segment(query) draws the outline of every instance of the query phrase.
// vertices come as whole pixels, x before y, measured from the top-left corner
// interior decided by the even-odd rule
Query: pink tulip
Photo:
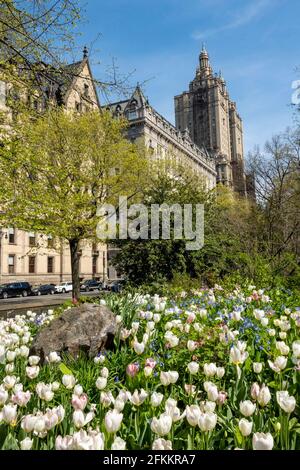
[[[12,396],[11,401],[16,404],[20,406],[26,406],[29,401],[31,397],[31,395],[30,391],[22,392],[24,391],[18,391]]]
[[[146,361],[145,366],[147,367],[151,367],[153,369],[156,365],[157,364],[155,360],[152,358],[147,358]]]
[[[131,377],[133,377],[137,374],[139,370],[139,366],[136,364],[129,364],[126,369],[126,373]]]
[[[83,394],[79,396],[74,394],[73,393],[72,400],[72,405],[75,410],[84,410],[87,404],[88,400],[88,398],[86,394]]]
[[[218,395],[217,401],[218,405],[223,405],[225,402],[227,398],[227,393],[223,391],[220,391]]]

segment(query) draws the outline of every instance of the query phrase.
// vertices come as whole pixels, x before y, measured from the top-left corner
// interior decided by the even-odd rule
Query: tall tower
[[[203,45],[199,58],[199,63],[194,80],[189,84],[189,90],[175,97],[175,111],[176,127],[182,131],[188,129],[192,139],[199,147],[205,147],[215,159],[217,171],[217,180],[223,184],[232,187],[245,196],[245,187],[242,122],[236,110],[236,105],[230,101],[225,81],[221,74],[214,74],[209,59],[209,55]]]

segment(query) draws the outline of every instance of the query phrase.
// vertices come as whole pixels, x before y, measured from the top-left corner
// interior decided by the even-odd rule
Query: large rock
[[[110,348],[113,344],[113,340],[116,330],[115,315],[105,306],[93,304],[83,304],[67,310],[47,326],[41,329],[35,338],[30,349],[30,354],[39,355],[42,363],[46,357],[51,351],[70,353],[73,357],[77,357],[80,351],[84,351],[90,357],[95,357],[99,351]]]

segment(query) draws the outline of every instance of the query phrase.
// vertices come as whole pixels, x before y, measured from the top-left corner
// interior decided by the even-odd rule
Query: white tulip
[[[295,408],[296,404],[296,400],[292,395],[291,397],[287,391],[278,391],[276,394],[276,398],[279,405],[285,412],[289,414],[293,412]]]
[[[123,411],[123,410],[125,406],[125,402],[122,398],[118,397],[117,397],[114,404],[114,408],[119,412]]]
[[[21,357],[25,357],[25,358],[29,356],[29,348],[27,346],[23,345],[20,348],[20,355]]]
[[[117,436],[114,440],[113,444],[112,442],[111,450],[126,450],[126,443],[122,438],[118,437]]]
[[[73,389],[75,385],[76,381],[74,376],[69,374],[64,374],[62,378],[62,382],[64,386],[68,389]]]
[[[277,341],[276,344],[276,349],[279,350],[282,355],[288,355],[290,350],[289,346],[286,345],[285,342],[281,341]]]
[[[12,363],[10,363],[6,365],[5,368],[5,372],[8,374],[12,374],[14,372],[15,368],[14,364]]]
[[[263,364],[259,362],[254,362],[253,365],[253,371],[258,374],[261,373]]]
[[[256,407],[255,403],[254,405],[250,400],[246,400],[242,402],[240,402],[239,409],[240,407],[240,412],[246,417],[248,417],[252,415],[255,411]]]
[[[242,435],[242,436],[246,437],[250,435],[252,431],[253,424],[254,423],[249,421],[244,418],[242,418],[239,422],[239,428]]]
[[[163,413],[159,418],[154,417],[151,422],[151,431],[160,436],[162,436],[166,435],[170,432],[172,425],[172,418],[167,413]]]
[[[223,367],[217,367],[217,371],[216,374],[218,378],[222,378],[224,376],[225,372],[225,368]]]
[[[279,332],[279,335],[280,339],[285,340],[287,337],[287,333],[285,332],[281,332],[283,331]]]
[[[274,443],[272,435],[269,433],[255,433],[252,440],[253,450],[272,450],[273,448]]]
[[[296,358],[300,358],[300,340],[297,340],[292,343],[293,356]]]
[[[28,361],[30,365],[31,366],[35,366],[39,363],[40,359],[40,357],[38,356],[29,356]]]
[[[169,371],[169,379],[171,384],[175,384],[177,381],[179,377],[179,375],[177,371]]]
[[[153,373],[153,368],[149,366],[146,366],[144,369],[144,373],[145,377],[150,377]]]
[[[190,426],[196,427],[198,425],[201,414],[201,411],[198,405],[192,405],[190,406],[186,406],[186,418]]]
[[[261,388],[257,397],[257,402],[258,400],[259,405],[263,407],[267,405],[271,399],[271,395],[268,387],[263,384]]]
[[[136,354],[140,355],[143,354],[143,353],[145,349],[145,344],[143,342],[141,343],[138,342],[137,339],[135,339],[132,344],[133,348],[136,353]]]
[[[172,450],[172,445],[171,441],[163,439],[164,438],[159,438],[154,441],[152,445],[152,450]]]
[[[270,368],[276,372],[279,373],[283,370],[284,370],[287,364],[287,358],[283,356],[278,356],[275,360],[274,362],[273,362],[269,360],[268,361]]]
[[[199,364],[196,362],[193,361],[189,363],[187,367],[190,373],[190,374],[194,375],[198,373],[199,368]]]
[[[103,364],[105,361],[105,356],[103,354],[99,354],[101,355],[95,357],[94,359],[94,363],[97,364]],[[123,339],[126,339],[130,334],[130,330],[127,336],[126,334],[126,338]],[[122,335],[122,329],[121,331],[121,337]],[[126,331],[128,331],[127,329]]]
[[[217,372],[217,368],[215,363],[211,363],[209,364],[204,364],[204,374],[208,377],[210,377],[214,376]]]
[[[2,409],[1,413],[2,419],[5,423],[10,424],[15,424],[17,416],[17,406],[15,403],[14,405],[10,404],[5,404]]]
[[[6,353],[6,358],[8,362],[13,362],[15,360],[16,356],[16,355],[15,351],[10,351],[9,349]]]
[[[116,433],[120,428],[122,423],[123,415],[123,414],[115,410],[111,410],[106,413],[104,421],[107,432],[112,433]]]
[[[204,412],[214,412],[216,407],[216,403],[212,401],[207,401],[203,404],[203,408]]]
[[[187,345],[187,349],[191,352],[193,352],[196,348],[197,350],[197,343],[195,341],[189,340],[188,339]]]
[[[104,367],[104,369],[103,367],[100,373],[101,377],[103,377],[107,379],[109,375],[109,371],[108,368]]]
[[[217,421],[217,416],[215,413],[209,412],[205,412],[207,413],[201,413],[200,417],[199,418],[199,423],[198,423],[201,430],[205,432],[211,431],[215,428]]]
[[[8,398],[8,393],[4,388],[0,388],[0,406],[4,405],[6,402]]]
[[[165,340],[167,341],[171,348],[172,347],[176,347],[179,343],[179,338],[170,331],[167,331],[164,336]]]
[[[79,384],[78,384],[74,386],[73,393],[74,394],[78,396],[81,396],[83,393],[83,387]]]
[[[81,428],[87,424],[93,419],[95,415],[94,412],[90,412],[85,415],[82,410],[78,409],[80,410],[75,410],[73,413],[73,421],[74,425],[78,428]]]
[[[265,315],[265,314],[264,310],[256,309],[254,309],[253,314],[256,319],[260,321],[261,321],[261,320]]]
[[[20,442],[20,446],[21,450],[31,450],[33,444],[33,440],[28,437],[27,437],[21,441]]]
[[[100,397],[100,403],[105,407],[109,407],[111,404],[115,402],[114,398],[111,392],[101,392]]]
[[[107,385],[107,378],[103,377],[98,377],[96,381],[96,387],[100,390],[104,390]]]
[[[219,394],[217,386],[211,382],[204,382],[204,388],[207,393],[208,399],[210,401],[216,401],[218,397]]]
[[[26,375],[31,379],[32,379],[36,378],[39,374],[40,369],[39,366],[30,366],[32,367],[27,366],[26,369]]]
[[[156,407],[160,406],[161,403],[164,397],[162,393],[153,392],[150,399],[151,406]]]
[[[15,385],[17,381],[17,378],[14,376],[7,376],[3,379],[3,383],[4,387],[8,390],[12,389]]]
[[[146,390],[141,389],[141,391],[135,390],[133,394],[132,394],[130,398],[130,402],[136,406],[140,406],[146,399],[148,397],[148,393],[144,391]]]
[[[52,381],[51,387],[54,392],[58,390],[59,390],[60,386],[60,383],[58,381],[54,381],[53,383]],[[75,391],[74,392],[75,394]]]
[[[54,352],[50,352],[48,357],[47,358],[49,363],[59,363],[61,361],[61,357],[56,353],[58,352],[52,351]]]
[[[35,421],[34,424],[34,431],[37,433],[42,434],[44,433],[46,429],[46,425],[44,416],[38,416]]]

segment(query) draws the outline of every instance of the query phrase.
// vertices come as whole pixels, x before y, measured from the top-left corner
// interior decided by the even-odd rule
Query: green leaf
[[[19,450],[18,442],[14,436],[10,433],[9,433],[6,438],[3,444],[2,449],[3,450]]]
[[[289,419],[289,430],[290,430],[298,423],[298,419],[294,417],[294,419],[293,417],[290,421]]]
[[[64,363],[60,363],[59,368],[61,372],[65,375],[73,375],[73,373]]]

